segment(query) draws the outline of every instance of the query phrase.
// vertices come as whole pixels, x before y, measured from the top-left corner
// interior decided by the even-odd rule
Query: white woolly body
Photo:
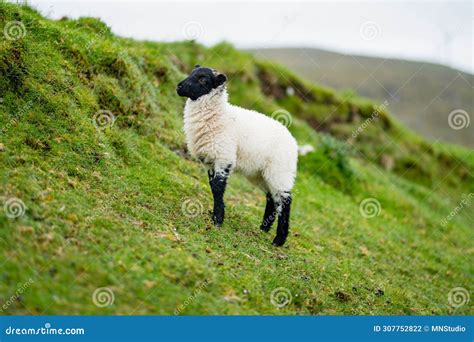
[[[283,192],[288,192],[293,188],[297,165],[298,147],[296,141],[285,126],[275,120],[260,113],[229,104],[226,89],[222,86],[213,90],[209,94],[202,96],[195,101],[188,99],[184,111],[184,127],[188,148],[191,154],[213,167],[218,172],[227,168],[234,169],[245,175],[248,179],[273,195],[278,196]]]

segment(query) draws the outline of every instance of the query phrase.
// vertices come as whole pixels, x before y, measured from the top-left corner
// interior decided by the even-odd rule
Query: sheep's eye
[[[202,76],[198,77],[198,82],[202,84],[206,83],[207,82],[207,78],[205,76]]]

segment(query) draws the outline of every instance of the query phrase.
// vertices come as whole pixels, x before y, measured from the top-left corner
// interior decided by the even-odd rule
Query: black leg
[[[230,173],[230,169],[231,165],[223,170],[209,170],[208,173],[209,181],[214,200],[213,214],[212,217],[215,226],[220,227],[223,223],[225,211],[224,199],[223,198],[227,182],[228,177]]]
[[[279,199],[276,204],[278,216],[277,234],[273,242],[273,246],[282,246],[285,242],[288,235],[291,204],[292,200],[291,195],[288,191],[280,195]]]
[[[266,193],[266,205],[264,214],[263,221],[260,228],[263,231],[268,232],[270,229],[276,218],[275,205],[274,201],[270,193]]]

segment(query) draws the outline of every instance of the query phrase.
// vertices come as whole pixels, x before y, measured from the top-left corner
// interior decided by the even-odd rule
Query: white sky
[[[219,2],[107,1],[53,1],[31,0],[28,2],[50,18],[89,16],[99,17],[109,25],[116,34],[139,39],[162,41],[172,41],[193,38],[202,43],[210,45],[226,40],[240,48],[251,47],[310,47],[323,48],[345,53],[423,60],[446,64],[474,74],[473,51],[473,40],[474,22],[473,1],[336,1],[276,2],[272,1],[244,2],[223,1]]]

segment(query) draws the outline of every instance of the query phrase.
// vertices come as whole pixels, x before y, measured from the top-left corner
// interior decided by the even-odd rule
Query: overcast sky
[[[253,2],[207,2],[119,1],[54,1],[30,0],[29,3],[51,18],[88,16],[99,17],[109,25],[116,34],[132,38],[162,41],[171,41],[195,38],[199,42],[209,45],[225,40],[239,47],[310,47],[323,48],[345,53],[423,60],[445,64],[473,73],[473,31],[474,27],[473,2],[435,1],[351,1],[273,2],[269,1]]]

